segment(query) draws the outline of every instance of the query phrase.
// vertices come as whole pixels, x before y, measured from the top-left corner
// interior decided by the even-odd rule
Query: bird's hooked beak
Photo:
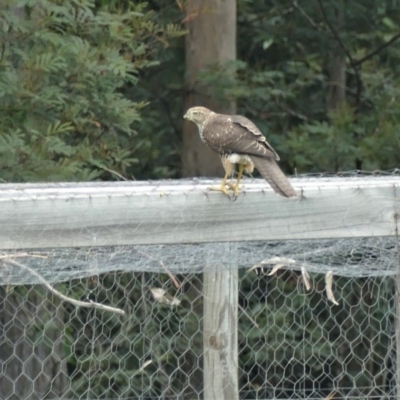
[[[184,119],[188,119],[189,116],[187,111],[183,117]]]

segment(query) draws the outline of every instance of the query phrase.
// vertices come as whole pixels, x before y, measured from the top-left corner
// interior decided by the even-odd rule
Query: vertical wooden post
[[[395,296],[396,318],[395,330],[396,344],[396,396],[397,400],[400,400],[400,273],[395,276]]]
[[[396,226],[395,230],[397,239],[397,245],[398,267],[398,273],[395,277],[395,296],[396,320],[395,327],[396,349],[396,396],[397,400],[400,400],[400,248],[398,227],[397,225],[398,215],[396,212],[396,219],[395,217]]]
[[[225,77],[234,72],[233,68],[227,67],[226,63],[236,60],[236,0],[186,0],[184,4],[186,9],[186,25],[188,32],[185,38],[186,45],[185,90],[184,111],[193,106],[204,106],[218,112],[226,114],[235,114],[235,103],[231,97],[223,96],[223,90],[217,90],[213,85],[202,83],[201,74],[211,67],[214,72],[217,64],[221,67]],[[182,173],[184,177],[199,176],[207,177],[223,176],[224,172],[219,156],[202,142],[199,135],[197,126],[189,121],[183,121],[182,160]]]
[[[239,400],[238,385],[238,269],[234,267],[230,270],[224,270],[204,273],[204,320],[203,324],[204,338],[204,399],[211,400]]]
[[[395,277],[395,296],[396,318],[395,328],[396,346],[396,396],[397,400],[400,400],[400,253],[399,226],[400,214],[397,206],[393,215],[395,225],[394,229],[397,243],[397,267],[398,273]],[[397,185],[394,188],[394,194],[395,200],[398,200]]]

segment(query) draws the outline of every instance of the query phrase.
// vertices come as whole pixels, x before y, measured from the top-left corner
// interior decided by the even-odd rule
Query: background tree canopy
[[[110,5],[96,5],[94,1],[86,0],[72,2],[44,1],[21,1],[14,7],[3,2],[0,9],[2,54],[0,65],[0,159],[1,177],[2,181],[59,180],[91,180],[101,178],[110,178],[110,169],[125,174],[136,174],[135,166],[139,159],[151,158],[155,143],[150,136],[140,132],[140,110],[150,101],[140,100],[135,91],[142,71],[159,63],[157,52],[166,46],[167,40],[180,34],[178,28],[173,25],[163,26],[158,22],[154,12],[146,9],[144,3],[116,2]]]
[[[31,1],[25,0],[12,5],[4,0],[0,4],[1,21],[0,98],[0,177],[2,181],[119,179],[117,174],[134,179],[176,177],[181,176],[181,117],[184,110],[184,38],[186,17],[181,1],[172,6],[168,0],[138,1],[90,1],[60,2],[51,0]],[[237,112],[246,115],[257,123],[281,155],[283,166],[289,173],[359,169],[390,169],[397,165],[399,147],[397,98],[399,94],[399,24],[400,3],[391,1],[333,2],[317,0],[313,2],[238,0],[237,61],[224,65],[212,66],[200,74],[199,79],[213,89],[210,96],[237,101]]]

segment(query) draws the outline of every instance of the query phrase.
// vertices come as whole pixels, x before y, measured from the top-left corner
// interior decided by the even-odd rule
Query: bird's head
[[[204,107],[191,107],[186,113],[183,118],[184,118],[193,122],[200,127],[201,126],[203,125],[206,120],[213,112],[210,110]]]

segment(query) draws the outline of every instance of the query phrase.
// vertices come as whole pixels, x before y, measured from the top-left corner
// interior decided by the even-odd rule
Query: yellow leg
[[[244,164],[239,164],[239,169],[237,179],[235,184],[227,184],[234,190],[234,194],[236,198],[239,194],[240,188],[239,184],[242,177],[245,166]]]
[[[211,187],[208,189],[215,191],[220,191],[224,193],[225,195],[229,196],[229,193],[226,187],[227,183],[226,182],[228,178],[229,174],[227,171],[220,186],[218,187]]]

